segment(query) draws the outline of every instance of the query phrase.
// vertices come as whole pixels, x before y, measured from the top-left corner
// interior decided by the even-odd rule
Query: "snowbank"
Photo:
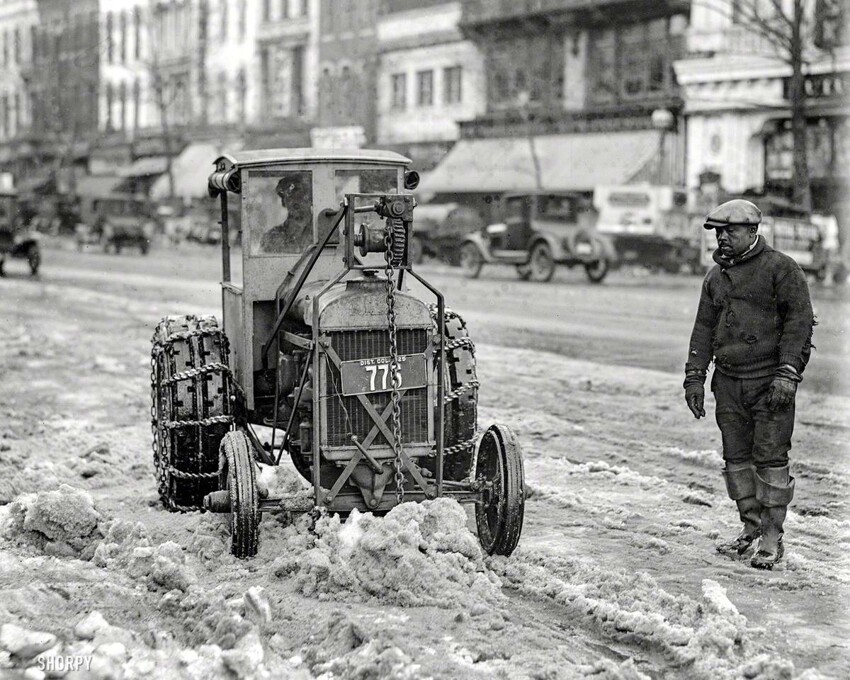
[[[281,577],[294,576],[302,593],[325,598],[331,595],[356,600],[369,596],[400,606],[444,605],[448,601],[458,606],[479,602],[494,604],[501,600],[500,584],[485,568],[481,549],[476,537],[468,530],[466,513],[456,501],[446,498],[420,503],[405,503],[396,507],[383,518],[353,511],[344,524],[335,516],[324,516],[317,521],[313,536],[302,528],[290,527],[281,555],[273,564],[274,573]]]

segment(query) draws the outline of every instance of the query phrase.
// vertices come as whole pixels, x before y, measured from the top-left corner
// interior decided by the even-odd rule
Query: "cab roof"
[[[216,161],[216,166],[221,160],[225,160],[237,168],[285,164],[299,164],[307,162],[325,163],[348,162],[407,165],[411,163],[410,159],[392,151],[361,149],[327,149],[305,148],[279,148],[275,149],[247,150],[223,154]]]

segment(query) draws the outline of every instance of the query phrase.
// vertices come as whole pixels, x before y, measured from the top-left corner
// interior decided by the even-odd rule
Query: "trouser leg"
[[[721,433],[725,466],[723,473],[729,497],[735,501],[743,527],[739,535],[733,539],[717,544],[716,549],[722,554],[733,556],[742,555],[750,551],[761,530],[761,506],[755,496],[755,485],[752,454],[754,435],[754,422],[745,404],[743,382],[739,379],[731,378],[715,371],[711,384],[716,403],[715,418]]]
[[[788,503],[793,499],[795,480],[790,475],[788,453],[790,449],[795,417],[794,406],[784,411],[771,411],[766,404],[767,389],[759,395],[753,408],[754,430],[753,456],[755,466],[756,496],[763,507],[761,512],[762,534],[755,554],[751,562],[753,567],[771,569],[784,553],[783,536]]]

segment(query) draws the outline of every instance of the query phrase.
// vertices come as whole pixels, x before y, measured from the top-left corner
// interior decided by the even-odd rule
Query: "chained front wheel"
[[[525,491],[522,452],[518,438],[510,428],[501,424],[493,424],[484,433],[478,443],[474,458],[475,462],[474,479],[484,485],[484,501],[476,505],[476,519],[479,541],[485,553],[507,556],[511,554],[518,544],[523,524]]]
[[[221,441],[219,478],[221,486],[229,493],[230,509],[231,553],[238,558],[246,558],[255,556],[258,550],[260,513],[259,508],[259,493],[256,478],[256,466],[251,451],[251,445],[246,435],[240,431],[232,431],[227,433]]]

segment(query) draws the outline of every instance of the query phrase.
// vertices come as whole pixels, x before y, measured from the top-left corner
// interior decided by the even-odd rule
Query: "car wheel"
[[[37,246],[31,246],[27,253],[28,262],[32,276],[36,276],[40,267],[41,259],[40,251]]]
[[[478,278],[484,263],[483,259],[476,245],[472,243],[467,243],[462,246],[460,256],[460,265],[466,278]]]
[[[609,269],[608,261],[604,259],[600,259],[595,262],[585,264],[585,270],[589,280],[594,283],[601,283],[607,274]]]
[[[555,264],[550,247],[545,243],[541,242],[534,245],[532,249],[528,266],[530,279],[537,282],[548,282],[553,277],[555,269]]]

